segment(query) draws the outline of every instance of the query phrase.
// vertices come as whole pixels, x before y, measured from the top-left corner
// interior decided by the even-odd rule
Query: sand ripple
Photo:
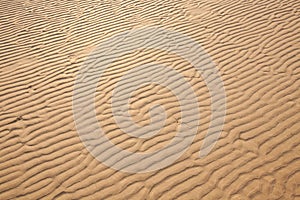
[[[300,2],[295,0],[257,0],[159,1],[90,1],[0,0],[0,199],[299,199],[300,137]],[[135,51],[121,57],[113,63],[104,74],[97,87],[95,99],[96,115],[108,138],[119,147],[135,152],[152,152],[167,145],[175,135],[180,121],[179,103],[171,91],[158,85],[146,85],[136,90],[131,99],[130,112],[134,121],[142,126],[149,124],[151,117],[148,111],[155,104],[163,105],[166,113],[165,123],[158,135],[149,139],[135,139],[122,132],[112,117],[111,102],[113,88],[124,74],[129,70],[147,63],[156,62],[179,71],[193,88],[198,99],[201,118],[199,128],[191,146],[174,164],[160,170],[143,174],[132,174],[120,172],[103,165],[92,156],[80,140],[75,127],[72,108],[72,97],[75,79],[84,61],[97,45],[109,37],[123,32],[149,26],[159,26],[187,35],[202,45],[216,65],[223,80],[226,93],[226,120],[220,138],[208,156],[199,160],[199,152],[210,123],[212,113],[210,97],[205,81],[187,61],[174,54],[156,50]]]

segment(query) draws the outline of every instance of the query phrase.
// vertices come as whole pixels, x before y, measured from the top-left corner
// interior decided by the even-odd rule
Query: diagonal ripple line
[[[144,173],[161,169],[170,165],[176,161],[189,147],[192,143],[199,127],[200,115],[199,107],[196,95],[192,87],[180,73],[173,69],[164,65],[151,63],[142,65],[127,71],[126,73],[117,84],[113,92],[112,99],[112,109],[113,115],[120,129],[125,133],[133,137],[142,138],[147,138],[152,137],[164,126],[164,122],[166,118],[164,109],[161,105],[153,106],[150,110],[151,120],[150,124],[142,127],[133,123],[129,113],[129,100],[134,91],[145,84],[153,83],[161,85],[169,89],[176,97],[180,106],[181,121],[177,134],[168,145],[154,152],[146,153],[135,153],[121,148],[111,142],[106,136],[104,132],[98,124],[96,116],[94,100],[98,81],[108,66],[118,58],[135,50],[147,48],[161,50],[174,53],[191,63],[203,78],[209,91],[211,100],[211,108],[212,112],[209,127],[199,154],[200,159],[210,153],[219,138],[222,131],[226,113],[226,98],[224,86],[221,78],[216,67],[208,55],[196,41],[181,33],[165,29],[161,27],[147,27],[121,33],[109,38],[101,43],[88,57],[81,68],[76,78],[73,93],[73,115],[77,131],[81,140],[90,153],[99,161],[105,165],[119,171],[130,173]]]

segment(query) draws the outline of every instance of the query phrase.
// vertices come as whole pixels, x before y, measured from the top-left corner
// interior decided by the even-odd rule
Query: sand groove
[[[157,1],[86,1],[0,0],[0,199],[300,199],[299,183],[300,149],[300,3],[295,0],[261,0]],[[180,119],[177,99],[170,91],[163,87],[151,84],[138,88],[131,100],[130,110],[133,121],[141,125],[147,125],[150,121],[149,108],[154,104],[164,105],[167,115],[164,128],[156,137],[143,140],[130,137],[122,132],[112,116],[111,103],[112,91],[122,75],[134,67],[153,62],[164,64],[180,72],[197,93],[201,119],[197,134],[190,148],[172,165],[158,171],[142,174],[131,174],[119,172],[109,168],[94,159],[81,142],[76,131],[73,117],[72,100],[75,79],[84,60],[103,40],[122,32],[148,26],[159,26],[185,34],[200,43],[215,63],[223,80],[226,93],[226,122],[220,138],[212,152],[204,158],[199,159],[198,154],[210,122],[211,110],[211,103],[207,88],[200,74],[186,61],[177,55],[167,52],[148,49],[132,52],[119,58],[106,70],[105,75],[99,82],[95,99],[97,118],[111,141],[120,147],[136,152],[150,152],[161,148],[170,142],[176,133]]]

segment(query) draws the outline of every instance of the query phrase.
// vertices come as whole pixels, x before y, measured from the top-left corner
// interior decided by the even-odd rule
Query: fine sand
[[[300,0],[225,0],[171,1],[73,0],[69,1],[23,0],[0,0],[0,199],[165,199],[300,199],[300,39]],[[142,127],[151,124],[150,108],[159,103],[165,110],[166,118],[162,129],[153,137],[146,139],[136,138],[124,133],[115,121],[111,105],[114,88],[126,72],[148,63],[155,63],[174,68],[187,80],[195,92],[199,106],[200,118],[196,136],[187,151],[171,165],[156,171],[144,173],[127,173],[110,168],[93,157],[81,141],[76,129],[73,111],[73,91],[76,78],[84,62],[102,41],[122,32],[156,26],[186,35],[199,43],[214,63],[223,81],[226,95],[226,113],[224,126],[219,139],[207,157],[199,158],[199,151],[209,127],[212,114],[210,94],[204,79],[188,61],[173,53],[155,49],[136,50],[120,57],[107,68],[97,86],[95,97],[96,116],[105,134],[115,145],[132,152],[141,153],[154,152],[169,144],[170,140],[175,137],[181,123],[180,106],[177,98],[168,88],[155,84],[142,85],[131,95],[129,111],[132,121]]]

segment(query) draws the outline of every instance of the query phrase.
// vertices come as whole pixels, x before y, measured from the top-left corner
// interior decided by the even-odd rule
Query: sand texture
[[[195,1],[101,0],[50,0],[0,0],[0,200],[13,199],[186,199],[245,199],[300,199],[300,6],[300,0],[199,0]],[[226,116],[219,140],[207,156],[199,159],[199,152],[209,128],[216,131],[218,127],[210,127],[212,101],[207,84],[201,74],[196,71],[192,64],[175,53],[160,49],[134,49],[138,44],[128,45],[129,52],[119,57],[106,68],[97,84],[94,102],[96,118],[106,136],[114,145],[135,153],[155,152],[169,144],[180,128],[197,131],[188,149],[172,164],[161,169],[145,173],[128,173],[116,170],[103,164],[91,154],[80,139],[74,119],[73,98],[76,78],[88,57],[106,39],[126,31],[142,29],[146,27],[160,27],[183,34],[199,43],[213,62],[223,81],[226,97]],[[186,80],[195,92],[199,110],[187,111],[187,121],[182,118],[179,99],[171,89],[155,83],[142,84],[137,80],[132,81],[139,86],[133,89],[125,82],[135,77],[128,72],[156,78],[174,85],[174,90],[187,91],[181,80]],[[129,123],[122,118],[122,112],[111,105],[130,93],[128,111],[131,116]],[[150,62],[180,73],[182,77],[164,75],[165,71],[150,67]],[[145,127],[148,134],[143,138],[135,138],[141,134],[136,127]],[[114,54],[113,43],[107,45],[107,55]],[[113,98],[114,90],[121,82],[119,97]],[[152,127],[162,127],[157,134],[152,135]],[[102,57],[95,64],[105,64],[106,57]],[[156,105],[161,105],[164,110],[156,107],[154,112],[148,112]],[[199,125],[193,122],[200,113]],[[114,154],[107,150],[109,157],[114,158]],[[90,115],[83,113],[83,118]]]

